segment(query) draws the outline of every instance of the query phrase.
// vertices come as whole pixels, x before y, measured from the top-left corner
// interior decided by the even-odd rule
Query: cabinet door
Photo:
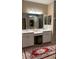
[[[52,32],[50,31],[45,31],[43,34],[43,43],[50,42],[51,42],[51,36]]]
[[[22,35],[22,47],[26,47],[34,45],[34,34],[32,33],[27,33],[29,34],[25,33],[23,34]]]

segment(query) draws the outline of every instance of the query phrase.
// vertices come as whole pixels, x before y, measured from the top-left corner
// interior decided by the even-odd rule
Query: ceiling
[[[23,0],[25,1],[29,1],[39,3],[43,4],[47,4],[47,5],[54,1],[55,0]]]

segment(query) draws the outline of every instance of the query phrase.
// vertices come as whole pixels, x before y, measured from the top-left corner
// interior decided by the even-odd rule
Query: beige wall
[[[54,29],[53,31],[54,26],[53,28],[54,22],[54,16],[53,18],[54,14],[54,3],[52,3],[48,5],[48,15],[51,15],[52,16],[52,20],[51,24],[53,24],[51,26],[52,30],[52,43],[55,44],[56,42],[56,40],[53,36],[55,36],[56,34],[53,35],[54,31],[53,33]]]
[[[52,21],[51,23],[52,25],[51,24],[52,30],[53,33],[53,16],[54,14],[53,9],[54,11],[53,7],[53,3],[52,3],[48,5],[48,15],[51,15],[52,17]]]
[[[37,3],[24,1],[22,7],[24,13],[27,12],[28,9],[36,11],[39,11],[37,12],[41,11],[45,14],[49,13],[47,12],[48,10],[48,5],[41,4]]]
[[[52,3],[48,5],[48,15],[53,15],[53,4]]]

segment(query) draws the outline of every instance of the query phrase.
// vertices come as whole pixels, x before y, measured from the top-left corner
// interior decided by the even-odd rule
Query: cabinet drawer
[[[23,36],[21,37],[29,37],[34,34],[32,33],[25,33],[21,35]]]
[[[53,32],[49,31],[46,31],[42,34],[47,35],[49,35]]]

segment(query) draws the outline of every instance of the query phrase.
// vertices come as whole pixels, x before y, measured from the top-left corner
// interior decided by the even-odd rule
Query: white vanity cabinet
[[[43,34],[43,43],[51,42],[51,38],[52,32],[50,31],[44,31]]]
[[[22,47],[26,47],[34,45],[34,34],[32,33],[22,33]]]

